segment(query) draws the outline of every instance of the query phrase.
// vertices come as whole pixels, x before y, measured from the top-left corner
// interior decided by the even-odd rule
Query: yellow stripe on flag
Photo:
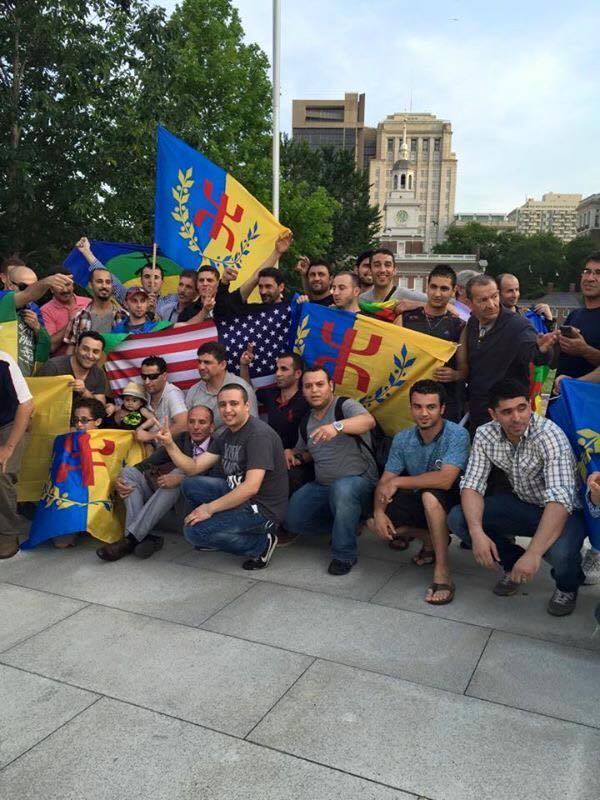
[[[0,349],[11,355],[14,360],[18,361],[18,334],[17,321],[14,320],[0,322]]]
[[[68,432],[70,423],[72,396],[72,392],[68,384],[73,380],[72,376],[27,377],[27,383],[33,396],[34,410],[22,463],[18,484],[18,502],[37,502],[42,495],[43,487],[47,479],[51,461],[54,438],[60,434]]]
[[[139,463],[144,457],[143,445],[136,441],[131,431],[97,429],[90,432],[90,446],[94,456],[94,483],[88,486],[88,499],[87,531],[96,538],[106,542],[113,542],[122,538],[125,520],[123,504],[112,488],[114,481],[118,476],[123,466]],[[107,507],[102,501],[106,500],[110,497],[113,502]],[[112,448],[107,443],[114,443],[114,450],[110,453],[106,452]]]

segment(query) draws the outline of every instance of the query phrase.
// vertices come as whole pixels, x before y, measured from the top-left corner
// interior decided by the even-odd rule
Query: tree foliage
[[[352,154],[344,150],[337,150],[330,146],[311,150],[306,141],[284,138],[282,145],[282,174],[289,183],[304,182],[313,191],[321,186],[336,202],[331,220],[332,228],[331,241],[325,245],[321,251],[308,251],[307,255],[323,257],[338,263],[348,255],[356,255],[374,244],[379,232],[379,210],[369,204],[369,186],[367,174],[356,169]]]
[[[0,26],[0,253],[20,252],[35,266],[47,266],[62,256],[82,233],[109,239],[150,242],[152,238],[156,137],[156,124],[160,122],[229,171],[261,199],[268,200],[270,164],[270,87],[267,57],[254,45],[245,43],[239,16],[229,0],[183,0],[169,19],[163,9],[145,0],[122,2],[107,0],[4,0]]]
[[[473,253],[489,262],[486,271],[493,275],[508,272],[515,274],[519,279],[523,296],[534,298],[545,293],[547,284],[552,282],[557,290],[568,290],[571,283],[577,284],[585,256],[594,249],[594,242],[587,237],[577,238],[565,244],[551,233],[537,233],[530,236],[513,231],[501,230],[475,223],[469,223],[464,226],[449,226],[445,240],[434,248],[435,253]]]

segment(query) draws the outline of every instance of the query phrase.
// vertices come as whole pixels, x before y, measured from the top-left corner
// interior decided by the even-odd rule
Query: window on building
[[[429,153],[429,139],[423,139],[422,142],[422,151],[425,155]]]
[[[441,148],[441,138],[435,138],[434,141],[434,152],[440,152]]]
[[[598,210],[596,210],[595,215],[594,227],[598,228],[599,226],[600,228],[600,209]]]
[[[411,153],[416,153],[417,151],[417,142],[418,142],[417,138],[411,138],[410,143],[410,147]]]
[[[400,182],[400,187],[401,189],[405,189],[406,187],[406,176],[404,173],[401,175]]]
[[[413,187],[412,184],[412,175],[409,175],[408,178],[408,187],[411,191]]]
[[[396,190],[397,190],[398,186],[398,176],[396,175],[394,175],[393,180],[393,189]]]

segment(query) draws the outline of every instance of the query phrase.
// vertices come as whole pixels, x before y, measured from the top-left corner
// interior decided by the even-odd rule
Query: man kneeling
[[[435,563],[433,581],[428,588],[425,599],[429,604],[440,605],[450,603],[454,596],[454,586],[451,581],[448,559],[449,532],[446,523],[447,512],[459,501],[458,477],[465,468],[469,457],[469,435],[467,430],[443,417],[445,409],[445,390],[442,384],[431,380],[420,380],[410,388],[410,410],[416,425],[395,435],[385,469],[375,492],[374,517],[369,523],[379,537],[393,542],[400,533],[412,528],[422,529],[424,542],[421,553],[412,560],[419,566],[428,563]]]
[[[241,564],[247,571],[267,567],[277,543],[276,531],[285,514],[288,500],[288,479],[283,447],[279,436],[265,423],[250,414],[249,398],[245,388],[238,384],[225,384],[218,393],[218,411],[226,429],[211,441],[206,453],[194,460],[183,454],[174,442],[166,423],[157,435],[157,439],[166,449],[175,465],[189,476],[196,476],[209,470],[219,462],[227,479],[208,477],[187,477],[182,484],[182,492],[187,501],[197,506],[185,518],[184,537],[198,549],[219,550],[249,557]]]
[[[576,463],[566,435],[555,423],[532,412],[526,387],[506,378],[490,388],[489,411],[492,421],[479,427],[476,432],[468,465],[461,481],[461,506],[456,506],[448,516],[448,525],[451,531],[472,546],[474,558],[479,564],[493,570],[502,567],[504,575],[493,590],[496,595],[505,596],[517,594],[521,584],[532,580],[539,569],[544,556],[552,565],[556,588],[546,610],[554,616],[566,616],[574,611],[579,587],[585,577],[581,568],[581,550],[586,533],[576,485]],[[501,494],[485,495],[492,465],[503,471],[513,492]],[[527,551],[514,542],[514,536],[531,538]]]

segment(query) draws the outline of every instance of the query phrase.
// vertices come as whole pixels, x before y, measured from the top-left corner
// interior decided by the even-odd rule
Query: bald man
[[[524,309],[520,309],[518,305],[520,297],[520,285],[519,280],[515,275],[508,273],[501,273],[496,277],[496,281],[500,295],[500,300],[503,307],[515,313],[521,313]],[[553,318],[549,305],[542,303],[538,303],[533,306],[533,310],[548,321],[551,322]]]
[[[17,258],[9,258],[0,265],[0,298],[10,292],[15,292],[15,303],[17,310],[18,352],[18,365],[25,377],[31,377],[34,365],[38,333],[43,324],[43,319],[38,305],[34,302],[26,302],[26,298],[23,294],[26,289],[37,283],[38,279],[36,273]]]

